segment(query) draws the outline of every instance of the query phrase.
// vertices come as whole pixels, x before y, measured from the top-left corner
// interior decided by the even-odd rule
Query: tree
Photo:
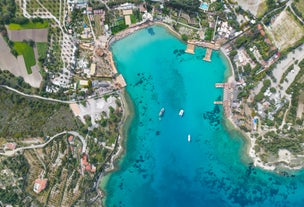
[[[181,35],[183,36],[181,36],[183,41],[187,42],[188,40],[188,36],[184,34]]]

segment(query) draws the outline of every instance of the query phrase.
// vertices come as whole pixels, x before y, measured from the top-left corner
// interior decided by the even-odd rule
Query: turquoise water
[[[300,174],[286,177],[254,168],[246,155],[245,143],[236,132],[230,131],[224,127],[222,108],[214,105],[212,101],[221,99],[222,91],[214,87],[215,82],[222,82],[225,78],[224,74],[228,70],[222,57],[217,52],[213,52],[211,64],[202,60],[206,50],[197,47],[194,55],[184,54],[185,45],[160,26],[154,26],[147,29],[143,29],[112,45],[112,49],[117,68],[124,76],[128,85],[127,90],[135,106],[134,116],[128,134],[126,145],[126,153],[117,165],[119,169],[108,176],[104,188],[106,195],[106,207],[122,206],[127,207],[156,207],[236,206],[304,206],[304,176]],[[159,120],[158,114],[162,107],[166,108],[163,117]],[[182,107],[185,112],[181,118],[178,113]],[[187,134],[191,134],[191,142],[187,141]]]

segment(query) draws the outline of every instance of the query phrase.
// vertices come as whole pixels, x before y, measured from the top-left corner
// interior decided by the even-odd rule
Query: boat
[[[184,113],[184,110],[182,108],[179,112],[179,116],[181,116],[182,117]]]
[[[163,109],[162,107],[159,113],[159,117],[162,117],[165,111],[164,107]]]
[[[192,141],[191,140],[191,137],[189,133],[188,135],[188,142]]]

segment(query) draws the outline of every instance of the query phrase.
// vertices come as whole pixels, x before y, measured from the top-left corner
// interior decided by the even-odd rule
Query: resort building
[[[33,190],[34,192],[39,193],[45,189],[47,185],[48,179],[36,179],[35,182]]]
[[[89,85],[88,80],[81,80],[80,79],[79,84],[81,87],[85,87]]]
[[[96,64],[94,63],[92,63],[90,67],[90,76],[94,76],[96,71]]]

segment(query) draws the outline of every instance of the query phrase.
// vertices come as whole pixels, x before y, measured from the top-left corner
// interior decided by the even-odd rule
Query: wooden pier
[[[230,117],[231,115],[231,108],[230,110],[231,105],[231,101],[233,88],[232,88],[231,84],[227,83],[216,83],[215,86],[217,88],[222,88],[224,89],[223,94],[223,101],[214,101],[214,104],[219,105],[223,105],[224,113],[226,117]]]
[[[226,85],[226,83],[216,83],[215,86],[217,88],[224,88]]]
[[[207,48],[207,50],[204,58],[202,59],[205,61],[211,62],[212,49],[211,48]]]
[[[223,101],[214,101],[214,104],[217,105],[222,105],[223,103]]]
[[[185,51],[187,53],[194,54],[195,45],[190,43],[189,44],[188,42],[187,47]]]

